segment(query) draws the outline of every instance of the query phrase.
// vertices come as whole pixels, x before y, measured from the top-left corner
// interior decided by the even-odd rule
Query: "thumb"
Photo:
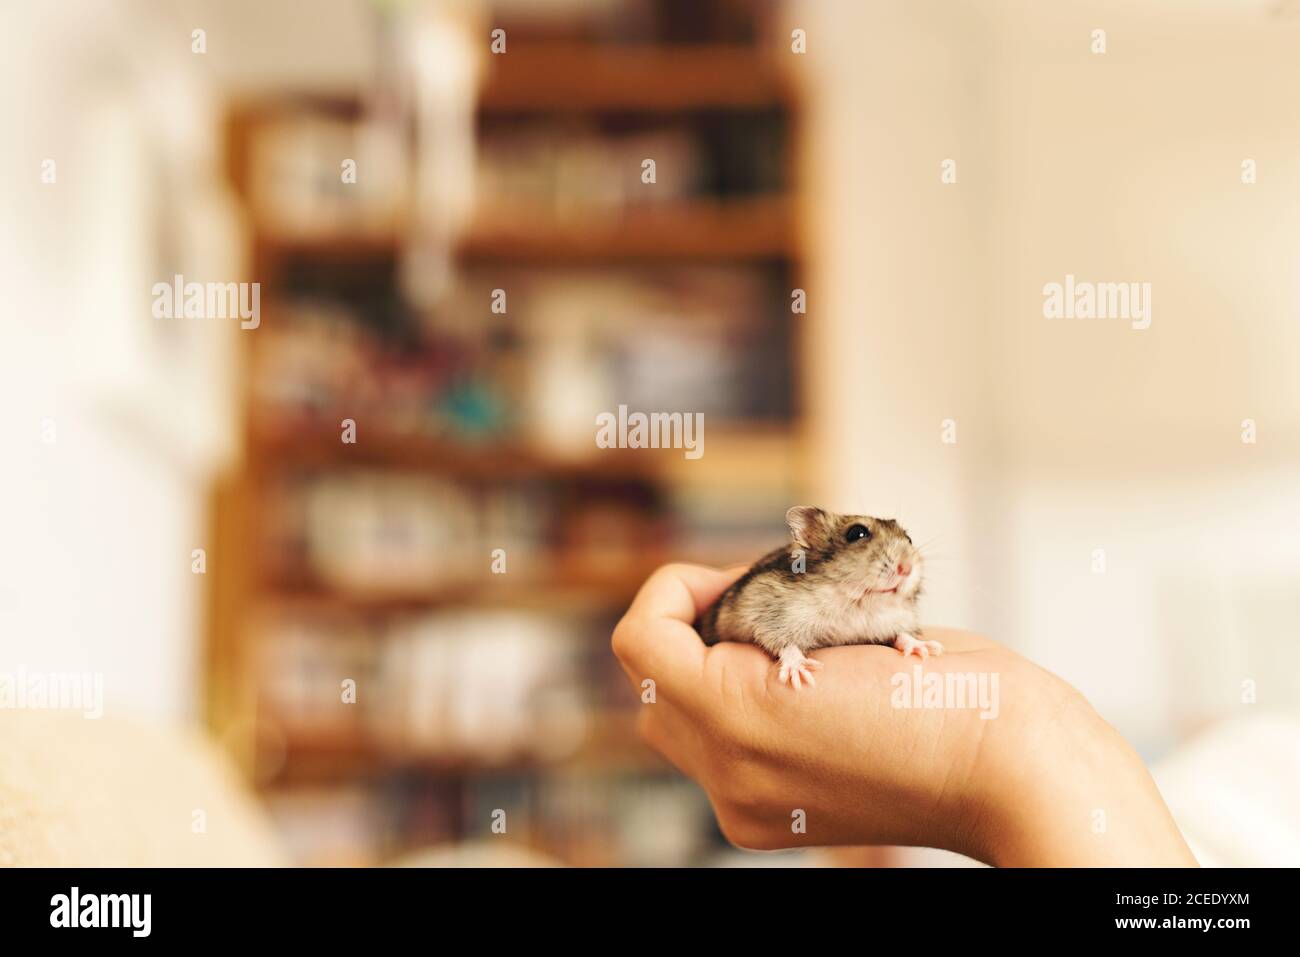
[[[697,681],[702,669],[706,649],[693,626],[694,621],[743,572],[743,568],[720,570],[698,565],[672,564],[660,568],[650,576],[615,629],[612,639],[613,650],[636,688],[645,677],[684,693]]]

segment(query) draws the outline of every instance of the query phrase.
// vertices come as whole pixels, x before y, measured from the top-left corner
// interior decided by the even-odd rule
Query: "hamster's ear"
[[[786,512],[786,520],[795,544],[805,549],[823,544],[830,524],[828,514],[821,509],[810,506],[793,506]]]

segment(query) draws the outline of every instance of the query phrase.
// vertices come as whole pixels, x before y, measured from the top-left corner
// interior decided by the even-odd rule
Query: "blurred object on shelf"
[[[365,589],[412,590],[449,577],[456,572],[451,555],[476,543],[473,513],[467,496],[453,484],[414,475],[360,474],[318,477],[305,488],[305,550],[308,566],[326,583]]]
[[[557,121],[519,120],[506,115],[486,122],[479,157],[477,218],[489,222],[511,219],[564,223],[586,220],[588,225],[618,218],[624,210],[642,206],[673,206],[704,198],[737,199],[779,195],[785,187],[782,113],[769,110],[731,112],[700,111],[671,123],[652,115],[619,118],[618,124],[574,119]],[[648,179],[647,160],[654,160],[653,179]]]
[[[251,211],[258,223],[274,224],[277,233],[288,235],[354,232],[377,234],[393,230],[401,220],[410,191],[404,145],[385,127],[330,116],[324,113],[290,114],[258,126],[251,140],[250,168],[253,174],[250,186]]]
[[[322,588],[345,593],[383,596],[452,594],[490,585],[492,577],[514,586],[543,582],[557,586],[600,568],[608,580],[624,571],[634,575],[646,572],[646,558],[662,552],[667,541],[662,520],[655,517],[658,498],[639,481],[577,479],[562,483],[508,475],[467,482],[402,470],[352,469],[324,473],[294,472],[268,486],[268,525],[263,531],[262,567],[273,582],[288,589]]]
[[[514,122],[502,130],[487,133],[480,146],[477,180],[480,198],[478,215],[487,219],[513,217],[564,221],[619,213],[625,206],[641,203],[662,204],[683,201],[699,192],[702,158],[696,150],[696,139],[686,130],[665,129],[610,135],[575,124],[558,128],[553,124],[538,125],[533,129]],[[654,184],[643,183],[642,161],[652,157],[657,167]]]
[[[315,736],[342,739],[363,733],[365,708],[339,706],[344,700],[343,681],[351,681],[366,691],[366,697],[380,693],[381,663],[376,657],[375,630],[358,621],[331,621],[327,627],[298,617],[283,614],[265,628],[265,640],[260,643],[257,672],[261,677],[260,698],[281,735],[291,740],[295,734],[309,733]]]
[[[794,337],[782,312],[784,269],[767,266],[665,266],[653,269],[628,267],[602,270],[517,268],[505,273],[478,267],[468,270],[443,319],[437,320],[440,332],[461,316],[483,311],[495,288],[509,289],[509,314],[520,356],[513,367],[521,378],[517,426],[544,446],[563,452],[593,445],[595,414],[625,405],[632,409],[703,413],[707,431],[735,422],[788,420],[793,414],[793,384],[789,357]]]
[[[515,403],[508,374],[512,364],[507,343],[497,352],[487,353],[467,339],[448,336],[425,342],[411,342],[412,333],[399,322],[370,323],[363,320],[365,306],[353,310],[346,303],[309,299],[284,304],[255,359],[253,373],[254,415],[286,419],[301,418],[306,426],[338,423],[345,417],[358,422],[382,422],[386,430],[398,434],[471,437],[506,432]]]
[[[268,810],[293,864],[304,866],[356,867],[383,864],[387,844],[386,836],[391,827],[392,811],[383,794],[360,785],[278,791],[267,795]]]
[[[478,42],[483,26],[465,5],[423,3],[388,5],[388,37],[407,73],[395,78],[394,98],[408,106],[415,162],[408,240],[401,250],[401,282],[403,297],[418,308],[432,308],[445,294],[454,277],[453,261],[456,245],[466,229],[474,204],[475,107],[483,52]],[[396,85],[402,78],[409,82],[405,87]]]
[[[288,764],[266,769],[271,777],[293,773],[295,756],[348,759],[372,752],[390,766],[502,767],[521,762],[543,765],[569,761],[606,731],[593,725],[593,715],[604,711],[623,678],[609,673],[598,680],[585,654],[607,627],[605,620],[535,611],[449,609],[430,613],[379,617],[321,613],[287,607],[266,613],[258,635],[261,718],[285,744]]]
[[[596,413],[619,407],[701,413],[712,428],[731,422],[787,419],[792,415],[791,333],[780,312],[780,269],[742,267],[679,267],[596,271],[519,269],[491,272],[481,268],[468,271],[445,306],[415,328],[382,292],[350,289],[327,299],[317,280],[298,275],[304,296],[280,302],[252,362],[255,416],[304,417],[334,426],[344,417],[369,424],[379,420],[392,432],[410,435],[514,438],[558,454],[592,451]],[[507,313],[495,314],[488,309],[496,289],[507,291]],[[482,317],[467,325],[466,316]]]
[[[674,494],[673,511],[682,530],[676,539],[678,552],[684,557],[709,564],[719,560],[714,556],[727,556],[733,561],[748,561],[786,542],[789,534],[783,519],[790,502],[795,501],[794,473],[793,469],[781,477],[786,480],[766,484],[756,481],[756,487],[741,490],[730,484],[714,488],[704,485],[683,485]]]
[[[708,845],[714,826],[707,800],[693,783],[683,778],[669,778],[657,781],[646,781],[642,787],[625,790],[613,808],[611,819],[615,832],[614,843],[620,858],[632,866],[672,866],[681,861],[695,860]]]
[[[552,868],[565,866],[564,860],[537,852],[509,841],[498,839],[485,839],[477,841],[415,849],[394,860],[388,862],[388,866],[418,868]]]
[[[585,737],[586,723],[579,677],[574,666],[574,634],[552,618],[515,612],[484,611],[442,613],[412,621],[392,635],[384,650],[387,684],[400,708],[392,717],[397,736],[390,742],[409,756],[428,754],[478,762],[491,766],[511,758],[562,759],[575,753]]]

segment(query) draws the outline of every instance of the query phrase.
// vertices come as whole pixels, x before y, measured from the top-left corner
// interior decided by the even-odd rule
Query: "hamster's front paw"
[[[816,682],[812,675],[812,671],[819,670],[822,666],[822,662],[806,657],[796,645],[789,645],[782,650],[779,657],[779,665],[778,680],[783,683],[791,683],[796,690],[801,688],[803,682],[807,682],[811,686],[815,686]]]
[[[905,656],[914,653],[924,660],[931,654],[938,655],[943,654],[943,646],[937,641],[920,640],[907,633],[900,633],[895,639],[893,646]]]

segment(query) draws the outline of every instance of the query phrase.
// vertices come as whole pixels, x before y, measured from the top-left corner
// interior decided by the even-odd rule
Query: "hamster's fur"
[[[895,520],[858,515],[840,515],[810,506],[793,506],[786,515],[793,542],[767,554],[743,574],[701,615],[696,627],[707,645],[725,641],[753,642],[780,661],[779,679],[800,687],[802,680],[815,685],[811,672],[821,665],[806,654],[818,648],[848,644],[891,644],[905,655],[914,653],[923,658],[943,652],[939,642],[919,640],[918,601],[923,580],[923,558],[906,532]]]

